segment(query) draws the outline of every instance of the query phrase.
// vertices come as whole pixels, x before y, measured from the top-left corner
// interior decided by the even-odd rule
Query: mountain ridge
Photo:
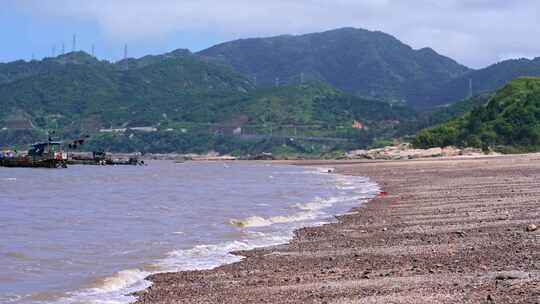
[[[361,96],[398,102],[407,101],[413,105],[415,99],[422,98],[431,90],[441,84],[470,70],[451,59],[440,55],[430,48],[415,50],[391,35],[378,31],[371,31],[349,27],[312,34],[279,36],[264,38],[251,38],[222,43],[197,53],[229,64],[242,73],[262,84],[274,84],[276,80],[287,83],[299,83],[301,78],[321,80],[348,92]]]

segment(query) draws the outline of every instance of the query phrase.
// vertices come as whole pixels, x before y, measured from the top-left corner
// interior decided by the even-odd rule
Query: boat
[[[61,148],[62,142],[54,141],[50,141],[37,143],[33,144],[29,150],[25,153],[20,154],[12,151],[0,152],[0,166],[7,167],[45,168],[67,168],[67,153],[63,152]]]
[[[112,155],[101,151],[95,152],[73,152],[69,153],[68,164],[73,165],[145,165],[144,161],[139,160],[137,156],[128,156]]]

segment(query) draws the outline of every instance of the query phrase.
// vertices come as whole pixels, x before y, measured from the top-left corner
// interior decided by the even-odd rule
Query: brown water
[[[212,268],[222,264],[236,261],[240,258],[227,254],[232,250],[245,249],[286,242],[294,229],[302,226],[319,224],[331,220],[333,214],[344,212],[375,195],[379,188],[364,178],[338,176],[313,168],[246,163],[193,163],[179,164],[163,161],[156,161],[145,167],[119,167],[73,166],[65,170],[17,169],[0,168],[0,303],[125,303],[134,299],[124,294],[149,286],[143,277],[156,272]]]

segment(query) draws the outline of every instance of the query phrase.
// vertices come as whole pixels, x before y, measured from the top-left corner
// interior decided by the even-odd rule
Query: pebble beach
[[[540,154],[475,158],[369,162],[339,161],[301,162],[295,164],[334,167],[336,174],[367,176],[380,185],[382,192],[378,197],[338,217],[336,222],[318,227],[307,227],[296,231],[293,239],[287,244],[234,253],[245,257],[242,261],[208,270],[158,274],[148,277],[153,286],[138,293],[138,303],[418,303],[540,303],[540,161]]]

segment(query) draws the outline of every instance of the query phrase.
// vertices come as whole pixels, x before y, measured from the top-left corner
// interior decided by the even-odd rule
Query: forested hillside
[[[527,59],[515,59],[503,61],[478,70],[471,71],[451,81],[443,86],[436,92],[432,93],[433,99],[438,101],[432,104],[453,102],[462,99],[472,92],[473,96],[474,95],[497,90],[511,80],[518,77],[531,77],[540,76],[540,57],[531,60]]]
[[[363,148],[397,138],[408,138],[420,129],[451,120],[447,124],[422,132],[417,138],[417,146],[431,146],[446,143],[480,145],[525,144],[526,137],[512,133],[520,142],[501,141],[501,127],[484,129],[474,137],[476,129],[465,132],[462,126],[467,118],[453,119],[492,99],[492,92],[514,77],[540,75],[540,59],[508,60],[480,70],[472,70],[428,48],[415,50],[386,33],[350,28],[345,28],[326,32],[295,36],[246,39],[221,44],[198,53],[181,49],[165,54],[126,59],[115,63],[97,59],[83,52],[76,52],[41,60],[0,63],[0,146],[12,146],[46,138],[52,132],[59,138],[71,138],[91,134],[92,150],[98,148],[127,151],[183,152],[212,150],[246,152],[272,150],[280,147],[287,151],[301,151]],[[484,118],[476,109],[465,117]],[[522,130],[511,121],[512,130]],[[476,97],[466,98],[471,92]]]
[[[275,87],[256,88],[250,81],[230,68],[185,51],[177,51],[169,54],[122,61],[115,64],[98,60],[82,52],[70,54],[37,62],[17,63],[30,72],[7,78],[0,86],[0,104],[4,110],[0,113],[0,119],[6,128],[0,135],[2,145],[13,145],[45,138],[47,132],[54,131],[57,137],[75,137],[88,134],[105,149],[128,151],[145,150],[154,152],[165,151],[199,152],[207,148],[214,149],[212,142],[226,142],[224,150],[245,149],[256,142],[295,137],[318,141],[322,146],[326,137],[330,139],[329,147],[346,141],[352,147],[369,145],[375,137],[390,136],[398,124],[415,119],[415,113],[409,108],[347,94],[322,82],[310,81],[303,84],[292,84]],[[150,134],[133,131],[116,134],[103,134],[102,129],[125,129],[150,128],[156,130]],[[232,129],[241,128],[242,132],[232,139]],[[354,120],[362,125],[361,129],[352,128]]]
[[[352,94],[394,102],[405,102],[411,105],[424,104],[431,102],[431,94],[445,83],[466,73],[470,70],[451,59],[438,54],[430,48],[415,50],[392,36],[381,32],[350,28],[344,28],[325,32],[296,36],[289,35],[266,38],[243,39],[214,46],[199,53],[200,54],[231,65],[239,72],[244,74],[261,85],[273,85],[277,82],[286,83],[298,83],[303,80],[321,80]]]
[[[419,147],[433,147],[450,145],[480,147],[486,149],[491,148],[508,151],[524,151],[537,150],[540,146],[540,78],[528,77],[522,77],[511,81],[495,93],[486,105],[476,107],[471,111],[460,117],[434,127],[423,130],[416,136],[414,144]]]

